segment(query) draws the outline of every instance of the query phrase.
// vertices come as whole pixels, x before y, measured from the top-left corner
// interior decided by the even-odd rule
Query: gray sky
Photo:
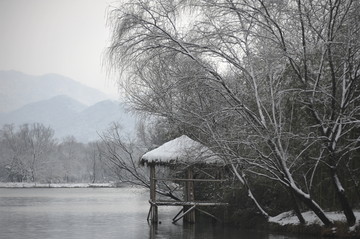
[[[112,80],[106,77],[106,71],[101,65],[104,50],[107,45],[109,34],[106,24],[106,13],[109,5],[116,6],[117,2],[113,0],[0,0],[0,70],[15,70],[34,75],[40,75],[50,73],[62,74],[87,85],[115,95],[116,91]]]

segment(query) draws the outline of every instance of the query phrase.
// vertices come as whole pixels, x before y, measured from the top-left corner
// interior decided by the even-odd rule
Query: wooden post
[[[158,224],[151,224],[150,227],[150,235],[149,239],[156,239],[156,234],[158,233],[156,233],[158,229]]]
[[[188,216],[190,214],[196,210],[194,210],[196,206],[197,205],[193,205],[193,206],[187,209],[188,210],[184,212],[183,215],[177,218],[175,218],[173,219],[173,223],[175,223],[179,220],[184,217],[184,218]]]
[[[154,164],[150,164],[150,199],[152,203],[155,203],[156,201],[156,188],[155,171],[155,166]],[[158,209],[156,204],[152,204],[151,207],[151,219],[153,223],[156,222],[157,224],[158,220]]]
[[[195,200],[194,195],[194,182],[192,181],[186,181],[185,186],[185,191],[184,193],[185,197],[185,201],[193,201]],[[190,223],[195,223],[195,210],[191,210],[188,214],[185,215],[184,220]],[[187,179],[193,179],[193,171],[192,167],[188,167],[187,172]],[[184,212],[188,211],[190,207],[188,206],[184,206]]]

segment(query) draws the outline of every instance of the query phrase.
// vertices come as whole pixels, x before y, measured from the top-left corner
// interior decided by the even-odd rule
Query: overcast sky
[[[53,73],[64,75],[90,86],[115,95],[116,91],[112,80],[106,77],[106,71],[101,65],[104,51],[109,39],[109,30],[106,25],[106,15],[109,5],[116,6],[117,0],[0,0],[0,70],[15,70],[34,75]]]

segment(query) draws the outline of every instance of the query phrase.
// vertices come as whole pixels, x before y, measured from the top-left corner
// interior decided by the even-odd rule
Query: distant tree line
[[[101,155],[99,149],[99,142],[83,143],[77,142],[73,136],[69,136],[59,141],[54,138],[54,130],[39,123],[25,124],[16,127],[13,125],[5,125],[0,131],[0,180],[4,182],[31,182],[54,183],[95,182],[107,182],[114,179],[112,171],[101,161]]]
[[[113,39],[108,51],[109,66],[121,73],[120,83],[133,109],[158,118],[167,128],[158,129],[168,135],[186,134],[208,146],[222,158],[238,182],[238,187],[245,191],[255,207],[266,219],[271,211],[264,200],[259,200],[259,186],[267,191],[276,187],[282,192],[301,222],[305,222],[301,214],[303,210],[312,210],[327,227],[333,225],[333,221],[324,213],[324,209],[335,207],[343,211],[349,226],[355,225],[354,207],[359,207],[360,145],[360,2],[355,0],[334,1],[312,0],[282,1],[245,0],[163,1],[138,0],[126,2],[110,13],[113,26]],[[335,203],[330,206],[328,200],[336,197]]]

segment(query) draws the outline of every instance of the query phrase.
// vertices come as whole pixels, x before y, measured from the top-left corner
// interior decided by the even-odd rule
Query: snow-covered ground
[[[115,187],[115,183],[28,183],[24,182],[18,183],[6,183],[0,182],[0,188],[50,188],[80,188],[99,187]]]
[[[290,212],[285,212],[278,215],[274,217],[269,217],[269,222],[276,223],[280,225],[288,225],[292,224],[295,225],[299,224],[299,221],[293,211],[288,211]],[[310,225],[314,224],[323,225],[323,224],[318,218],[312,211],[308,211],[303,213],[302,214],[307,224]],[[326,214],[331,220],[336,221],[346,222],[346,220],[345,215],[341,212],[326,212]],[[354,211],[355,217],[357,218],[357,222],[355,226],[354,227],[360,224],[360,211]]]

